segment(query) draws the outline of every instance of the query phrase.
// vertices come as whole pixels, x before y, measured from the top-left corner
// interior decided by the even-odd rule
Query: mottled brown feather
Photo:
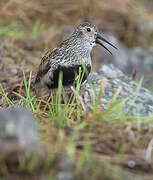
[[[41,62],[39,66],[35,81],[35,83],[39,83],[41,79],[48,71],[50,69],[49,60],[53,58],[52,57],[56,54],[57,54],[58,49],[57,48],[53,50],[51,51],[52,50],[48,50],[42,58]]]

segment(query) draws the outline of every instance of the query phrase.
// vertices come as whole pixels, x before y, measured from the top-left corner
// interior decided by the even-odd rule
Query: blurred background
[[[152,81],[153,75],[153,1],[151,0],[99,0],[39,0],[0,0],[0,69],[1,67],[0,76],[0,81],[4,81],[4,77],[8,79],[12,77],[19,76],[19,72],[23,70],[27,72],[31,70],[35,71],[39,64],[42,56],[47,49],[51,49],[55,47],[70,34],[75,26],[84,21],[88,21],[97,25],[107,39],[118,47],[118,52],[110,47],[108,48],[113,52],[114,56],[112,57],[103,49],[100,47],[96,47],[92,53],[94,66],[93,71],[99,70],[102,64],[112,63],[128,75],[132,76],[132,74],[136,68],[137,74],[137,79],[138,81],[143,74],[144,78],[144,86],[152,90],[153,90],[153,85]],[[14,77],[13,84],[17,81]]]

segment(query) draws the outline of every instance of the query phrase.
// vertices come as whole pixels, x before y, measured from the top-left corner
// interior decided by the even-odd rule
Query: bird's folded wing
[[[39,65],[39,69],[38,69],[35,81],[36,84],[40,82],[42,77],[48,72],[51,66],[50,60],[51,62],[53,58],[54,60],[54,56],[56,52],[57,54],[57,49],[55,49],[52,51],[48,50],[42,58],[41,64]]]

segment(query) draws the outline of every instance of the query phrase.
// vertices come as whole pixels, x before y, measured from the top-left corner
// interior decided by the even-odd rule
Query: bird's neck
[[[92,46],[89,45],[88,42],[85,41],[79,38],[77,40],[76,36],[75,38],[71,37],[71,39],[67,39],[67,43],[68,41],[66,48],[67,49],[69,49],[69,51],[72,55],[73,53],[75,58],[76,56],[76,60],[74,60],[78,62],[79,65],[80,61],[81,61],[87,65],[90,65],[91,67],[91,54]]]
[[[88,66],[91,66],[92,62],[91,64],[91,51],[87,48],[79,46],[78,47],[77,46],[75,50],[78,57],[78,61],[80,61],[80,63],[83,63]]]
[[[72,46],[75,47],[75,48],[78,52],[79,53],[81,54],[79,55],[90,56],[91,52],[93,47],[87,42],[82,39],[77,39],[79,40],[75,39],[76,40],[72,41]]]

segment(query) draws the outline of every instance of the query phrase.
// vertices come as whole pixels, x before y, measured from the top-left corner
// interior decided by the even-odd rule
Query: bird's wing
[[[56,49],[53,49],[53,51],[48,50],[42,58],[42,60],[39,66],[36,77],[35,82],[36,84],[40,82],[42,77],[48,72],[51,67],[51,63],[50,60],[51,62],[54,58],[55,54],[59,53],[58,52],[58,48],[54,48]]]

